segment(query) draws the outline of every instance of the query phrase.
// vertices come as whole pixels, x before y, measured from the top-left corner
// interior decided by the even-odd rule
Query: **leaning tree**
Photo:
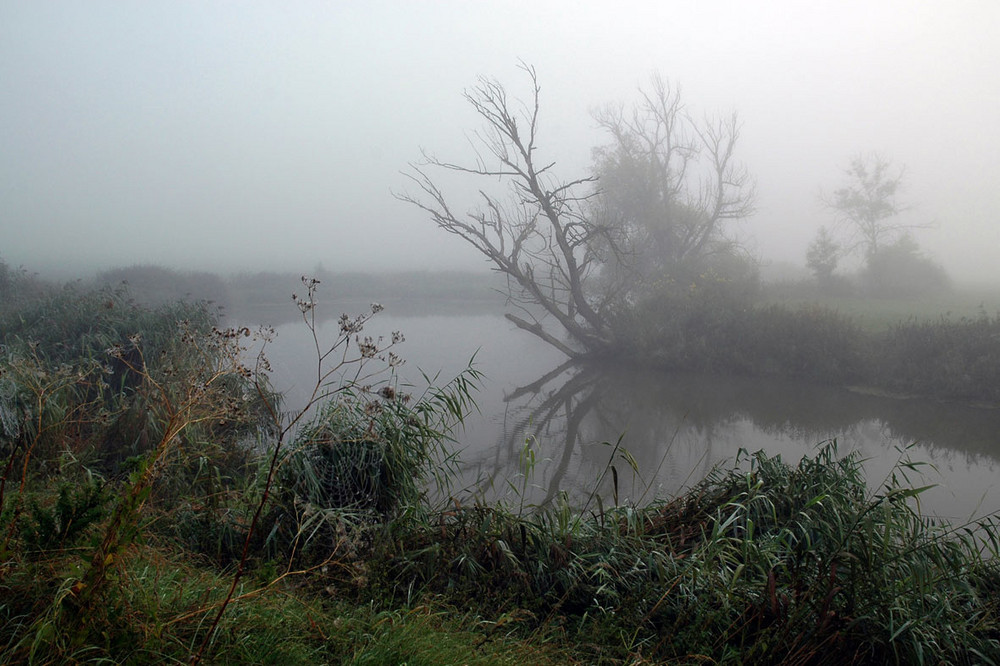
[[[418,191],[396,195],[427,212],[440,228],[460,237],[481,252],[508,280],[508,299],[517,312],[506,315],[509,320],[572,357],[613,351],[621,336],[615,325],[623,308],[631,307],[634,272],[622,267],[637,266],[642,247],[648,244],[634,228],[667,226],[687,244],[680,254],[705,251],[718,239],[722,221],[748,213],[752,204],[752,182],[732,159],[739,126],[734,119],[697,126],[677,106],[671,114],[640,123],[606,115],[603,125],[611,132],[617,155],[626,155],[656,191],[653,218],[647,219],[621,205],[629,197],[609,192],[630,186],[626,171],[616,170],[620,183],[609,178],[609,189],[597,188],[598,175],[611,172],[607,164],[610,148],[596,173],[566,180],[555,175],[555,163],[540,157],[538,147],[540,89],[534,67],[521,64],[532,85],[528,102],[509,99],[505,87],[494,79],[483,78],[463,96],[484,121],[484,129],[476,134],[478,158],[473,166],[444,161],[426,153],[421,164],[413,164],[406,174]],[[443,171],[477,178],[478,205],[459,213],[438,184]],[[654,87],[653,98],[669,104],[679,100]],[[704,158],[709,167],[700,171],[686,166]]]

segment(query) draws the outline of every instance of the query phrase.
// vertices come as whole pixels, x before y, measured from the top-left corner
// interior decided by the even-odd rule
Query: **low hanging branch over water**
[[[590,291],[589,282],[599,270],[600,260],[594,240],[607,230],[588,219],[586,202],[595,195],[593,191],[579,192],[597,179],[590,176],[562,182],[551,173],[555,162],[539,163],[537,152],[539,88],[534,67],[521,65],[531,80],[531,103],[512,105],[503,86],[498,81],[484,78],[464,96],[486,122],[486,131],[477,134],[482,150],[474,167],[462,166],[426,155],[422,165],[412,165],[408,177],[424,195],[401,194],[396,196],[428,212],[439,227],[466,240],[489,259],[496,269],[508,277],[509,301],[522,315],[507,314],[510,321],[572,357],[609,346],[614,338],[607,311],[615,294]],[[479,188],[480,206],[464,215],[455,213],[429,172],[433,168],[502,181],[506,191],[497,194]],[[564,343],[542,324],[545,317],[552,317],[569,335],[571,343]]]

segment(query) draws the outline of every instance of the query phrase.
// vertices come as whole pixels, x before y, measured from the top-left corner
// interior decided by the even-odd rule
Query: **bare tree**
[[[736,114],[695,122],[685,109],[680,90],[654,74],[649,90],[640,90],[640,102],[628,110],[621,105],[607,107],[594,114],[600,126],[611,135],[612,144],[595,149],[595,174],[600,178],[601,192],[597,213],[614,232],[627,263],[624,269],[637,271],[642,279],[656,277],[683,263],[702,260],[721,252],[731,252],[736,244],[725,236],[725,222],[746,218],[754,212],[755,184],[745,167],[734,158],[741,127]]]
[[[495,269],[508,276],[509,301],[518,308],[519,314],[506,314],[509,320],[572,357],[609,348],[615,339],[609,313],[614,294],[588,289],[588,279],[600,269],[600,256],[594,251],[596,239],[606,231],[588,219],[586,202],[592,195],[592,176],[560,181],[553,173],[554,162],[539,161],[537,145],[540,89],[534,67],[521,64],[531,83],[531,100],[525,104],[509,100],[505,89],[497,80],[483,78],[463,95],[485,122],[485,130],[475,135],[480,151],[476,166],[465,166],[443,161],[424,153],[424,163],[412,166],[407,175],[423,194],[400,194],[396,196],[428,212],[439,227],[464,239],[489,259]],[[499,180],[506,190],[498,195],[479,188],[479,206],[463,214],[455,212],[431,175],[431,168]],[[553,318],[570,337],[570,342],[543,325],[546,319]]]
[[[846,184],[834,191],[832,197],[822,197],[824,204],[837,213],[843,223],[849,228],[851,239],[846,250],[850,252],[863,249],[868,260],[877,255],[884,246],[904,232],[922,226],[902,223],[896,220],[897,216],[909,208],[897,201],[897,195],[903,190],[905,169],[893,167],[889,160],[877,153],[855,156],[845,170]]]
[[[635,276],[647,273],[641,262],[669,263],[718,250],[723,221],[749,216],[753,207],[753,181],[733,158],[740,127],[735,116],[694,124],[683,111],[679,94],[654,77],[653,88],[631,114],[608,111],[597,116],[602,126],[612,135],[613,145],[595,152],[598,165],[593,174],[566,181],[554,176],[554,163],[538,158],[539,88],[535,69],[521,64],[532,85],[528,102],[509,100],[505,88],[494,79],[481,78],[477,86],[465,92],[465,97],[486,124],[475,136],[479,156],[474,166],[460,165],[427,155],[406,174],[420,192],[396,195],[426,211],[439,227],[468,241],[508,278],[509,301],[520,310],[506,318],[572,357],[613,350],[622,337],[616,327],[618,315],[635,304]],[[432,169],[478,177],[478,206],[462,214],[453,208],[432,175]],[[570,339],[545,327],[554,319]],[[500,181],[502,192],[487,191],[488,181]],[[598,191],[594,184],[599,177],[607,179]]]

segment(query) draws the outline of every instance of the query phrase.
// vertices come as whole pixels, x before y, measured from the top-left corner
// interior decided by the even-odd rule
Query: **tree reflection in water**
[[[617,438],[638,464],[638,475],[620,458],[609,462],[617,467],[621,501],[641,502],[678,493],[700,480],[715,465],[734,459],[741,448],[754,451],[762,448],[794,462],[826,440],[837,438],[841,451],[859,449],[868,460],[869,479],[878,485],[901,455],[898,449],[912,445],[908,455],[934,464],[942,474],[929,476],[929,483],[942,483],[942,488],[929,495],[934,512],[944,515],[1000,510],[1000,497],[989,494],[1000,460],[1000,410],[867,395],[859,392],[789,381],[656,372],[627,367],[567,362],[504,396],[504,412],[495,447],[465,457],[486,479],[486,497],[522,501],[511,488],[522,488],[521,454],[527,444],[534,448],[538,460],[528,483],[526,503],[548,505],[563,491],[572,505],[582,506],[606,470]],[[606,501],[612,498],[612,475],[606,475],[597,491]],[[987,502],[977,505],[984,492]]]
[[[741,447],[753,452],[761,448],[795,462],[825,440],[837,438],[841,452],[857,449],[868,459],[869,478],[878,484],[899,456],[895,448],[917,443],[909,452],[916,459],[932,462],[942,473],[927,480],[945,486],[925,494],[926,504],[942,515],[965,518],[970,512],[1000,509],[1000,493],[991,492],[1000,477],[1000,410],[914,400],[893,399],[791,381],[669,373],[620,366],[563,364],[525,384],[523,380],[562,361],[557,354],[523,343],[500,316],[383,318],[384,329],[406,331],[408,365],[403,368],[411,380],[419,379],[416,368],[443,368],[443,377],[461,371],[461,361],[481,346],[480,367],[490,381],[477,398],[481,413],[470,414],[464,430],[456,434],[465,473],[453,490],[459,498],[467,494],[459,486],[478,487],[483,498],[512,497],[507,480],[519,485],[519,456],[530,437],[538,459],[526,502],[550,502],[563,490],[574,505],[582,506],[605,470],[612,447],[601,443],[618,441],[636,458],[641,478],[634,479],[624,460],[618,465],[620,497],[631,502],[672,495],[699,481],[712,466],[733,459]],[[307,384],[313,370],[304,360],[309,341],[298,326],[283,325],[271,354],[276,384],[285,394],[289,405],[298,404],[295,385]],[[612,496],[610,478],[599,489],[606,501]]]

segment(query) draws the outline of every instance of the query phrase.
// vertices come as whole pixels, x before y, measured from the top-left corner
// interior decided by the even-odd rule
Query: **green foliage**
[[[292,444],[294,452],[281,468],[285,485],[297,496],[317,507],[369,511],[385,516],[394,511],[401,502],[410,503],[417,499],[429,442],[401,398],[376,397],[370,400],[359,400],[356,394],[328,404],[320,415],[300,433]]]
[[[729,346],[721,346],[718,352],[729,356],[718,363],[716,370],[735,370],[738,374],[793,377],[824,383],[852,383],[862,376],[867,352],[857,323],[833,311],[815,307],[809,307],[792,310],[777,306],[749,308],[724,334],[725,338],[719,344],[736,343]]]
[[[545,510],[470,503],[451,497],[450,431],[474,405],[471,395],[481,376],[473,369],[410,400],[391,382],[369,388],[325,374],[312,421],[286,420],[262,378],[236,362],[244,332],[176,324],[173,306],[151,311],[129,305],[111,318],[98,300],[81,293],[79,300],[99,308],[77,356],[53,340],[14,339],[0,374],[3,475],[0,485],[0,663],[196,661],[203,657],[217,663],[684,663],[974,663],[999,660],[1000,529],[993,519],[953,527],[920,514],[920,466],[904,457],[882,485],[867,483],[857,454],[840,458],[831,444],[793,466],[765,454],[743,455],[730,469],[718,469],[683,497],[642,506],[603,506],[595,492],[581,509],[562,496]],[[678,325],[720,366],[794,374],[833,371],[833,360],[858,373],[855,324],[826,311],[743,308],[722,279],[694,285],[716,306],[705,313],[694,299]],[[982,384],[992,375],[992,341],[1000,334],[1000,322],[983,319],[901,326],[880,344],[905,350],[951,349],[929,364],[954,377],[958,367],[983,367]],[[382,355],[377,343],[356,335],[365,317],[342,319],[338,344],[358,344],[361,362]],[[102,347],[110,339],[110,358],[122,363],[124,381],[108,382]],[[598,482],[635,462],[616,444],[615,457]],[[104,477],[87,472],[113,452],[121,460]],[[314,335],[312,284],[309,297],[296,301]],[[535,465],[530,442],[523,458],[524,490]],[[718,351],[706,343],[740,339],[742,346]],[[70,322],[84,318],[68,299],[61,301]],[[884,352],[883,374],[904,361]],[[166,353],[146,354],[149,340]]]
[[[1000,317],[988,317],[982,309],[978,316],[902,320],[882,328],[862,327],[860,317],[850,317],[832,309],[809,303],[794,306],[775,303],[758,304],[731,296],[723,283],[714,285],[703,282],[690,284],[686,290],[670,283],[632,313],[624,312],[616,319],[630,335],[620,355],[668,369],[736,375],[790,377],[833,385],[863,386],[897,394],[997,404],[1000,400]]]
[[[911,486],[907,477],[919,474],[919,466],[904,458],[877,493],[869,494],[858,455],[838,458],[833,444],[792,466],[760,453],[748,457],[749,466],[716,471],[680,499],[647,507],[618,507],[576,520],[569,507],[560,506],[526,518],[481,505],[450,511],[448,523],[414,536],[390,562],[397,581],[421,580],[430,590],[466,598],[478,607],[506,610],[523,606],[539,617],[559,617],[574,641],[597,640],[619,660],[683,661],[696,656],[722,663],[916,663],[920,660],[958,664],[1000,658],[1000,617],[991,596],[1000,570],[995,560],[980,557],[985,543],[995,555],[998,525],[990,518],[968,526],[952,527],[921,516],[914,503],[925,487]]]
[[[990,317],[983,313],[977,317],[954,320],[943,318],[936,321],[921,321],[913,320],[894,326],[880,337],[879,353],[873,362],[874,383],[900,393],[943,396],[955,399],[995,403],[1000,401],[1000,315]]]
[[[373,306],[370,314],[340,319],[340,334],[326,353],[317,350],[320,373],[313,400],[300,413],[286,419],[264,373],[267,359],[258,355],[255,370],[244,366],[249,329],[219,330],[204,304],[174,303],[150,309],[133,303],[124,290],[84,290],[72,284],[5,310],[2,332],[6,355],[0,362],[0,415],[3,473],[0,483],[0,549],[6,565],[2,583],[18,602],[0,605],[7,624],[0,637],[14,659],[72,661],[93,658],[143,660],[134,649],[165,650],[157,628],[128,622],[136,598],[124,573],[137,552],[148,552],[151,542],[185,545],[190,553],[220,564],[237,564],[227,595],[202,598],[182,613],[202,619],[187,635],[197,649],[181,648],[180,657],[198,661],[214,643],[228,604],[239,619],[247,593],[236,593],[243,569],[261,562],[253,597],[293,575],[301,576],[321,566],[360,572],[365,568],[343,552],[363,534],[361,522],[400,526],[429,512],[428,484],[433,478],[443,491],[450,477],[452,460],[446,449],[450,430],[472,406],[471,394],[480,375],[471,368],[444,388],[431,388],[414,401],[387,384],[378,391],[350,380],[374,376],[363,365],[377,358],[391,366],[399,359],[385,350],[403,338],[397,332],[388,343],[359,335],[366,321],[382,308]],[[286,650],[279,636],[259,642],[251,630],[242,639],[255,648],[233,650],[237,662],[297,658],[305,661],[315,650]],[[299,475],[284,475],[274,486],[276,462],[304,473],[318,469],[348,471],[346,480],[324,478],[310,488]],[[295,303],[315,337],[315,280],[303,280],[309,294]],[[313,404],[319,416],[302,430],[290,456],[281,447],[284,438]],[[258,520],[265,506],[273,517],[285,510],[292,519],[291,528]],[[291,572],[298,561],[310,566],[304,572]],[[331,355],[337,361],[327,368],[322,362]],[[335,373],[349,368],[348,380]],[[99,469],[103,477],[80,471]]]
[[[0,551],[15,562],[29,562],[34,553],[45,552],[63,563],[48,579],[56,588],[43,593],[51,601],[35,614],[19,641],[33,651],[57,634],[65,639],[53,653],[65,658],[95,640],[101,631],[114,624],[119,563],[147,534],[147,510],[155,485],[160,503],[173,496],[178,486],[188,485],[184,473],[164,475],[164,471],[184,471],[186,455],[221,460],[220,453],[235,454],[240,434],[257,429],[253,395],[263,398],[267,388],[250,392],[237,341],[243,334],[212,329],[213,318],[202,304],[177,304],[152,310],[133,304],[124,291],[85,291],[72,284],[34,300],[22,299],[4,312],[0,328],[5,355],[0,361],[0,444],[3,455],[0,502],[4,512]],[[227,445],[206,447],[204,438],[229,433]],[[102,469],[111,476],[108,484],[86,468]],[[163,474],[170,483],[155,483]]]
[[[30,550],[50,550],[70,547],[98,521],[104,517],[109,499],[104,482],[90,476],[81,484],[60,484],[54,506],[41,506],[37,500],[30,503],[29,516],[24,519],[20,534]]]
[[[653,359],[658,366],[675,370],[686,370],[756,376],[785,376],[825,383],[849,383],[857,381],[863,372],[870,341],[864,336],[855,322],[830,310],[816,307],[788,308],[778,305],[756,306],[741,298],[733,298],[731,292],[718,286],[691,284],[685,293],[663,291],[637,309],[642,314],[621,320],[634,332],[631,343],[640,359]]]
[[[415,400],[388,383],[375,393],[347,389],[323,407],[317,416],[298,433],[288,454],[282,462],[279,474],[280,493],[270,521],[275,523],[271,539],[304,550],[330,552],[344,538],[344,523],[385,522],[404,516],[411,517],[424,510],[429,479],[436,482],[439,496],[445,494],[454,470],[454,457],[448,450],[451,430],[473,406],[472,395],[481,375],[471,366],[444,387],[433,387]]]
[[[129,352],[129,336],[139,336],[147,360],[154,361],[162,355],[170,353],[177,343],[177,323],[184,321],[193,331],[207,332],[214,323],[214,317],[202,303],[177,302],[154,309],[145,308],[132,301],[127,290],[106,288],[89,291],[74,283],[70,283],[42,298],[29,301],[5,317],[0,332],[0,343],[14,351],[24,351],[31,343],[47,361],[56,364],[81,359],[108,361],[106,351],[118,346]],[[114,386],[124,380],[125,370],[121,363],[113,365],[114,374],[109,383]]]

